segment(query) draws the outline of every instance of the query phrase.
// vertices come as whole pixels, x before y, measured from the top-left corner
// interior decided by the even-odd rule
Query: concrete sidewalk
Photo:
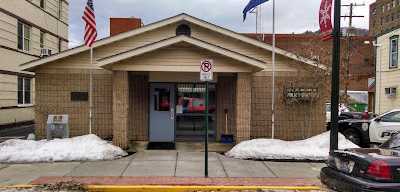
[[[144,151],[118,160],[110,161],[86,162],[70,162],[50,163],[28,164],[0,164],[0,185],[4,185],[27,184],[40,177],[51,176],[70,176],[74,177],[79,176],[95,176],[99,177],[104,176],[137,176],[141,177],[146,176],[165,176],[188,177],[202,177],[204,173],[204,153],[198,152],[157,151]],[[321,163],[278,162],[255,161],[231,159],[217,153],[209,153],[209,177],[228,177],[235,178],[239,177],[248,178],[256,177],[263,178],[292,178],[317,179],[320,169],[325,165]]]

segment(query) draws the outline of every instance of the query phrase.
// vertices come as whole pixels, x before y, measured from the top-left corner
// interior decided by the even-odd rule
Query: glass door
[[[197,83],[181,83],[176,85],[176,139],[179,141],[201,141],[204,139],[205,115],[205,85]],[[211,140],[215,140],[216,114],[216,99],[215,84],[210,84],[209,87],[209,136]]]

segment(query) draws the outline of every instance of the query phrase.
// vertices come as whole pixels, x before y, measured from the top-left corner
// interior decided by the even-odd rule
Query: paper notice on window
[[[177,105],[176,108],[176,113],[178,114],[182,114],[183,112],[183,106],[181,105]]]

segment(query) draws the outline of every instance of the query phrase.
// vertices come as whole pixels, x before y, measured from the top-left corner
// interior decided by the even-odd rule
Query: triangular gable
[[[130,50],[125,52],[110,56],[105,58],[99,59],[97,65],[100,67],[105,67],[108,65],[127,59],[166,47],[179,43],[184,42],[209,51],[228,57],[232,59],[240,61],[249,65],[254,68],[258,71],[262,70],[266,67],[264,62],[248,56],[235,52],[225,49],[216,45],[211,44],[195,38],[182,35],[170,38],[154,43]]]
[[[241,34],[235,32],[221,27],[183,13],[173,17],[162,20],[128,32],[122,33],[118,35],[106,38],[96,41],[93,45],[94,48],[99,47],[131,37],[171,24],[183,21],[189,22],[208,29],[222,34],[241,41],[272,52],[272,46]],[[28,70],[49,62],[57,61],[57,60],[89,50],[90,48],[82,45],[78,47],[64,51],[52,56],[37,60],[26,63],[21,65],[21,70]],[[287,51],[277,48],[275,50],[277,54],[282,55],[291,59],[298,61],[317,67],[324,69],[328,69],[323,65],[318,65],[313,61],[309,59],[299,56]]]

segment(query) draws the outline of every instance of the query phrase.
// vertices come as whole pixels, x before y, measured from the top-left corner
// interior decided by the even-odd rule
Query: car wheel
[[[343,130],[343,135],[349,140],[355,144],[359,146],[360,146],[361,142],[361,137],[360,135],[356,130],[352,129],[348,129],[344,131]]]

